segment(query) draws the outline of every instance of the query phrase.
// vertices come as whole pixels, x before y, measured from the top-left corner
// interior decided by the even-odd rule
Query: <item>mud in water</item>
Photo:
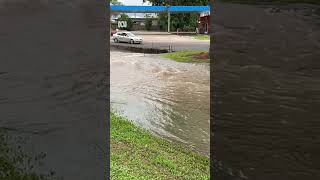
[[[210,98],[209,89],[210,77],[209,64],[202,64],[180,63],[170,60],[162,58],[158,55],[146,54],[115,50],[111,50],[111,104],[114,109],[144,127],[163,137],[185,144],[204,154],[209,155],[209,115],[210,111],[209,106]]]
[[[215,132],[211,139],[213,143],[213,156],[216,162],[222,161],[225,166],[231,168],[223,173],[216,173],[215,179],[232,180],[240,179],[233,173],[241,170],[244,176],[251,180],[307,180],[320,179],[320,158],[319,154],[320,146],[319,140],[320,124],[320,116],[319,112],[320,102],[320,72],[319,49],[320,45],[319,6],[311,5],[292,4],[287,6],[275,6],[271,5],[259,6],[233,4],[216,2],[215,6],[217,10],[213,20],[214,31],[213,33],[214,41],[210,56],[214,58],[212,91],[214,91],[212,112]]]
[[[105,19],[105,2],[93,0],[74,0],[70,1],[50,0],[0,0],[0,120],[0,130],[13,140],[8,142],[8,146],[20,145],[22,154],[32,158],[42,154],[47,156],[40,160],[42,165],[38,166],[32,162],[21,166],[28,168],[34,167],[32,171],[38,174],[48,174],[52,170],[56,172],[56,176],[67,180],[72,179],[82,180],[104,179],[107,166],[107,128],[105,124],[107,120],[108,93],[107,59],[105,41],[106,26]],[[21,143],[15,140],[20,138],[27,139]],[[19,154],[13,154],[8,154],[19,158]]]

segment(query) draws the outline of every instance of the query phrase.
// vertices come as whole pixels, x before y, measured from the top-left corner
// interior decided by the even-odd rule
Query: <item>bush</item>
[[[150,31],[152,27],[152,19],[151,18],[147,18],[145,24],[145,26],[146,30]]]
[[[183,31],[190,32],[194,32],[196,28],[191,26],[184,26]]]
[[[198,19],[199,15],[196,13],[185,13],[180,14],[171,14],[171,31],[175,31],[179,28],[182,31],[189,31],[194,32],[198,25]],[[163,30],[167,30],[168,17],[166,13],[161,13],[158,18],[160,25],[160,29]]]

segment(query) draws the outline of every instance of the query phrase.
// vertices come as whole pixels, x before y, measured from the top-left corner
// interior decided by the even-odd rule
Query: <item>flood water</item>
[[[137,53],[116,50],[112,49],[111,52],[110,72],[111,70],[111,106],[116,111],[132,120],[139,125],[150,130],[156,134],[173,141],[189,146],[195,150],[204,154],[209,155],[209,131],[210,111],[209,100],[210,71],[209,64],[201,64],[181,63],[166,59],[161,57],[161,55]]]

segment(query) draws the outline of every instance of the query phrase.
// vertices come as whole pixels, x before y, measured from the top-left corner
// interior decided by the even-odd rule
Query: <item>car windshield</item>
[[[131,33],[128,33],[126,34],[130,37],[134,37],[135,35]]]

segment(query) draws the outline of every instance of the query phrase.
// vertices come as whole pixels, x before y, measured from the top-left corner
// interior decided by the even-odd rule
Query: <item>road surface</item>
[[[137,47],[147,48],[168,49],[170,45],[174,51],[185,50],[204,50],[208,51],[209,50],[210,42],[209,40],[196,40],[189,36],[182,36],[176,35],[160,32],[132,32],[135,34],[142,37],[144,41],[143,44],[136,44],[120,43],[116,43],[111,40],[110,41],[111,46],[114,45],[132,46]]]

